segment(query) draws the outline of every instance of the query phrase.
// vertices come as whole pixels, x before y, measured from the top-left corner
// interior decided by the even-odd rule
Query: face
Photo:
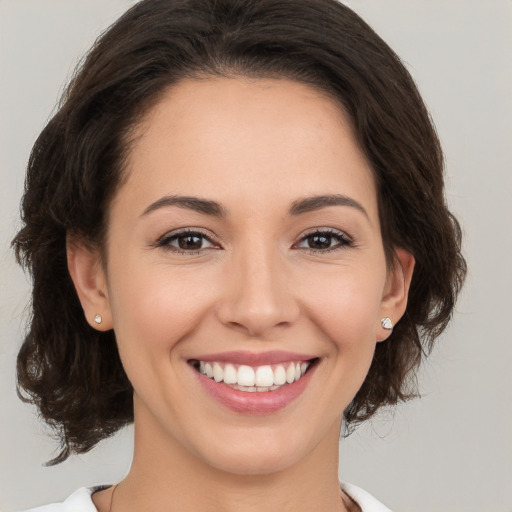
[[[284,469],[310,457],[323,443],[336,444],[343,410],[353,398],[367,374],[377,342],[388,336],[379,320],[386,315],[396,320],[403,300],[404,282],[387,268],[380,232],[375,184],[371,172],[342,110],[330,99],[306,85],[284,80],[219,79],[183,81],[169,91],[138,126],[126,169],[127,177],[110,208],[103,310],[105,326],[115,329],[121,358],[135,392],[135,429],[176,445],[208,465],[235,473],[262,473]]]

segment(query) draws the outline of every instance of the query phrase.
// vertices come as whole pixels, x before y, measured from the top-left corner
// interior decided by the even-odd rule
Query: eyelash
[[[171,242],[180,238],[190,236],[188,237],[195,236],[203,240],[205,239],[213,245],[217,245],[212,239],[212,238],[205,233],[197,229],[187,229],[174,233],[165,235],[158,240],[155,245],[160,248],[179,254],[190,255],[197,255],[206,249],[202,248],[197,250],[188,250],[177,247],[172,246]]]
[[[350,237],[341,231],[327,228],[317,229],[312,232],[308,233],[302,237],[299,243],[316,236],[332,239],[332,238],[336,239],[338,243],[331,247],[324,249],[305,248],[309,254],[315,255],[316,254],[323,254],[343,249],[349,247],[354,247],[354,242]],[[298,245],[295,243],[294,247]]]
[[[178,254],[189,255],[198,255],[203,251],[210,248],[203,248],[196,250],[189,250],[176,247],[171,245],[171,242],[175,241],[183,237],[193,236],[207,241],[218,249],[220,245],[213,241],[212,238],[202,231],[195,229],[187,229],[174,233],[165,235],[156,242],[155,246]],[[330,239],[334,238],[338,241],[334,246],[323,249],[304,248],[308,253],[313,255],[318,254],[323,254],[343,249],[347,247],[354,247],[354,241],[347,235],[341,231],[325,228],[327,229],[318,229],[303,236],[300,241],[292,246],[294,248],[299,248],[298,245],[303,242],[316,236]]]

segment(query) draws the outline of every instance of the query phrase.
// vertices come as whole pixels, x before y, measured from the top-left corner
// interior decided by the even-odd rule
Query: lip
[[[193,371],[204,390],[218,403],[236,413],[258,415],[265,415],[274,413],[286,407],[301,395],[306,388],[316,370],[317,364],[312,364],[304,375],[298,381],[283,386],[279,389],[273,391],[255,392],[246,392],[235,389],[221,382],[217,382],[200,373],[191,366],[191,371]],[[264,364],[275,364],[293,359],[298,360],[312,360],[311,356],[304,357],[295,353],[276,352],[264,354],[255,354],[251,362],[253,366]],[[200,359],[204,361],[224,361],[221,354],[216,354],[210,359]],[[248,364],[247,353],[245,359],[239,361]],[[234,362],[233,358],[228,358],[228,362]]]
[[[317,355],[295,353],[295,352],[273,350],[275,351],[260,352],[262,353],[244,351],[231,351],[212,354],[200,355],[193,358],[195,360],[207,362],[219,362],[252,366],[257,366],[277,364],[293,361],[308,361],[317,358]]]

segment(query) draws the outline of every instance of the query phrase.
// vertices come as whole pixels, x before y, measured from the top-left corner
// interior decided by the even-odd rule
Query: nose
[[[221,322],[227,326],[238,330],[251,337],[268,337],[270,332],[277,328],[281,328],[291,325],[297,318],[299,314],[299,305],[293,294],[293,287],[286,268],[286,262],[282,255],[276,250],[271,247],[261,247],[256,250],[249,247],[245,250],[234,251],[227,271],[226,284],[217,308],[218,317]]]

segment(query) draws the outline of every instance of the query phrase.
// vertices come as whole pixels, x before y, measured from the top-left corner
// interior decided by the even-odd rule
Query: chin
[[[268,475],[280,472],[289,468],[298,462],[301,458],[299,454],[283,452],[282,448],[277,448],[273,451],[267,450],[259,450],[258,453],[241,453],[237,451],[236,453],[225,453],[216,457],[211,460],[205,460],[209,465],[220,471],[231,474],[243,476],[245,475],[256,476]]]
[[[244,429],[240,432],[231,431],[223,436],[213,434],[209,439],[207,444],[197,448],[196,453],[210,466],[222,472],[239,475],[268,475],[284,471],[296,465],[309,458],[320,441],[306,429],[294,428],[292,433],[289,428],[277,428],[274,424],[274,429],[269,427],[262,429]],[[338,438],[336,433],[336,443]]]

